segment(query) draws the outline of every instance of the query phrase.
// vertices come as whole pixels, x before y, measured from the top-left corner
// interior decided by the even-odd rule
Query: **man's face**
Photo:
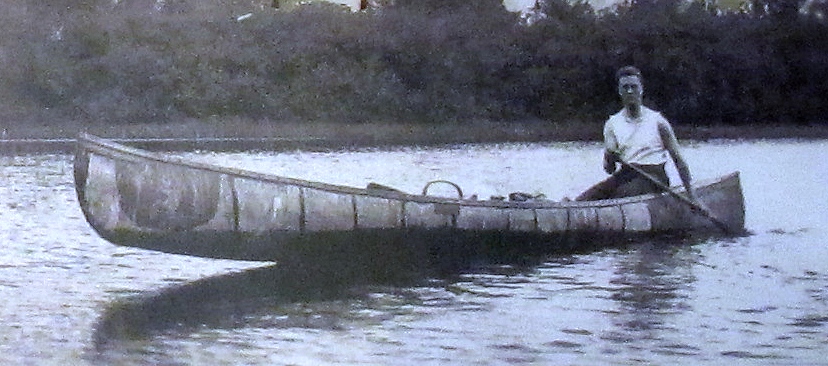
[[[625,105],[632,104],[641,104],[643,91],[643,86],[639,77],[635,76],[624,76],[619,79],[618,91],[622,101]]]

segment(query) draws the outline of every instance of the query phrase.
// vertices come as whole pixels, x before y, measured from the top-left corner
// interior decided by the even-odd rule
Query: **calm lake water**
[[[525,258],[519,262],[480,263],[470,270],[434,272],[411,263],[377,260],[381,253],[362,253],[346,260],[319,257],[317,263],[261,263],[203,259],[118,247],[98,238],[82,217],[75,197],[70,155],[38,155],[0,158],[0,363],[22,365],[327,365],[626,365],[641,364],[664,365],[828,365],[828,190],[828,141],[767,141],[694,143],[683,146],[695,178],[706,178],[741,170],[750,236],[730,239],[639,242],[588,253]],[[551,200],[573,195],[604,176],[600,166],[600,146],[592,143],[483,145],[379,151],[187,154],[198,159],[296,177],[356,186],[376,182],[417,193],[428,180],[446,179],[483,198],[517,191],[546,194]]]

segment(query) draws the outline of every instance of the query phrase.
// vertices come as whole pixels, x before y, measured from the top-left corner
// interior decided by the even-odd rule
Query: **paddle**
[[[627,162],[619,157],[615,157],[622,165],[631,169],[654,184],[659,188],[667,192],[684,203],[690,206],[694,211],[699,213],[707,218],[716,225],[719,229],[728,234],[734,234],[735,232],[728,227],[727,224],[716,218],[710,210],[696,202],[675,191],[652,175],[646,172],[640,168]]]

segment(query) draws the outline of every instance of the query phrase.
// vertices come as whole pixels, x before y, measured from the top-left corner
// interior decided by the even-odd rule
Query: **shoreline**
[[[431,146],[481,143],[601,141],[601,126],[594,123],[555,123],[539,121],[519,122],[472,122],[432,125],[393,123],[284,123],[280,124],[239,121],[212,123],[190,121],[179,124],[136,124],[120,126],[85,126],[81,129],[56,126],[15,130],[0,139],[0,155],[18,155],[44,153],[72,153],[77,132],[84,132],[149,150],[180,151],[204,150],[211,151],[239,151],[256,150],[275,151],[300,150],[320,150],[406,146]],[[763,124],[752,126],[673,126],[680,141],[795,139],[828,139],[828,126],[820,125],[798,126],[778,124]]]

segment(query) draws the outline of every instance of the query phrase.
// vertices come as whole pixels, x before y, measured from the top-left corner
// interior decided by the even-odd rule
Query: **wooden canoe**
[[[690,232],[720,234],[716,225],[674,197],[665,193],[591,202],[559,202],[540,200],[522,202],[489,200],[437,197],[372,187],[360,188],[321,183],[207,164],[129,147],[86,134],[78,136],[74,168],[77,196],[86,219],[98,234],[114,244],[180,254],[217,258],[270,261],[278,260],[282,249],[289,245],[311,245],[315,243],[385,241],[416,238],[434,243],[455,242],[457,238],[474,241],[496,239],[500,246],[531,242],[550,251],[592,246],[597,239],[622,240],[636,237]],[[697,191],[700,200],[718,220],[742,232],[744,225],[744,202],[739,176],[738,172],[698,185]]]

